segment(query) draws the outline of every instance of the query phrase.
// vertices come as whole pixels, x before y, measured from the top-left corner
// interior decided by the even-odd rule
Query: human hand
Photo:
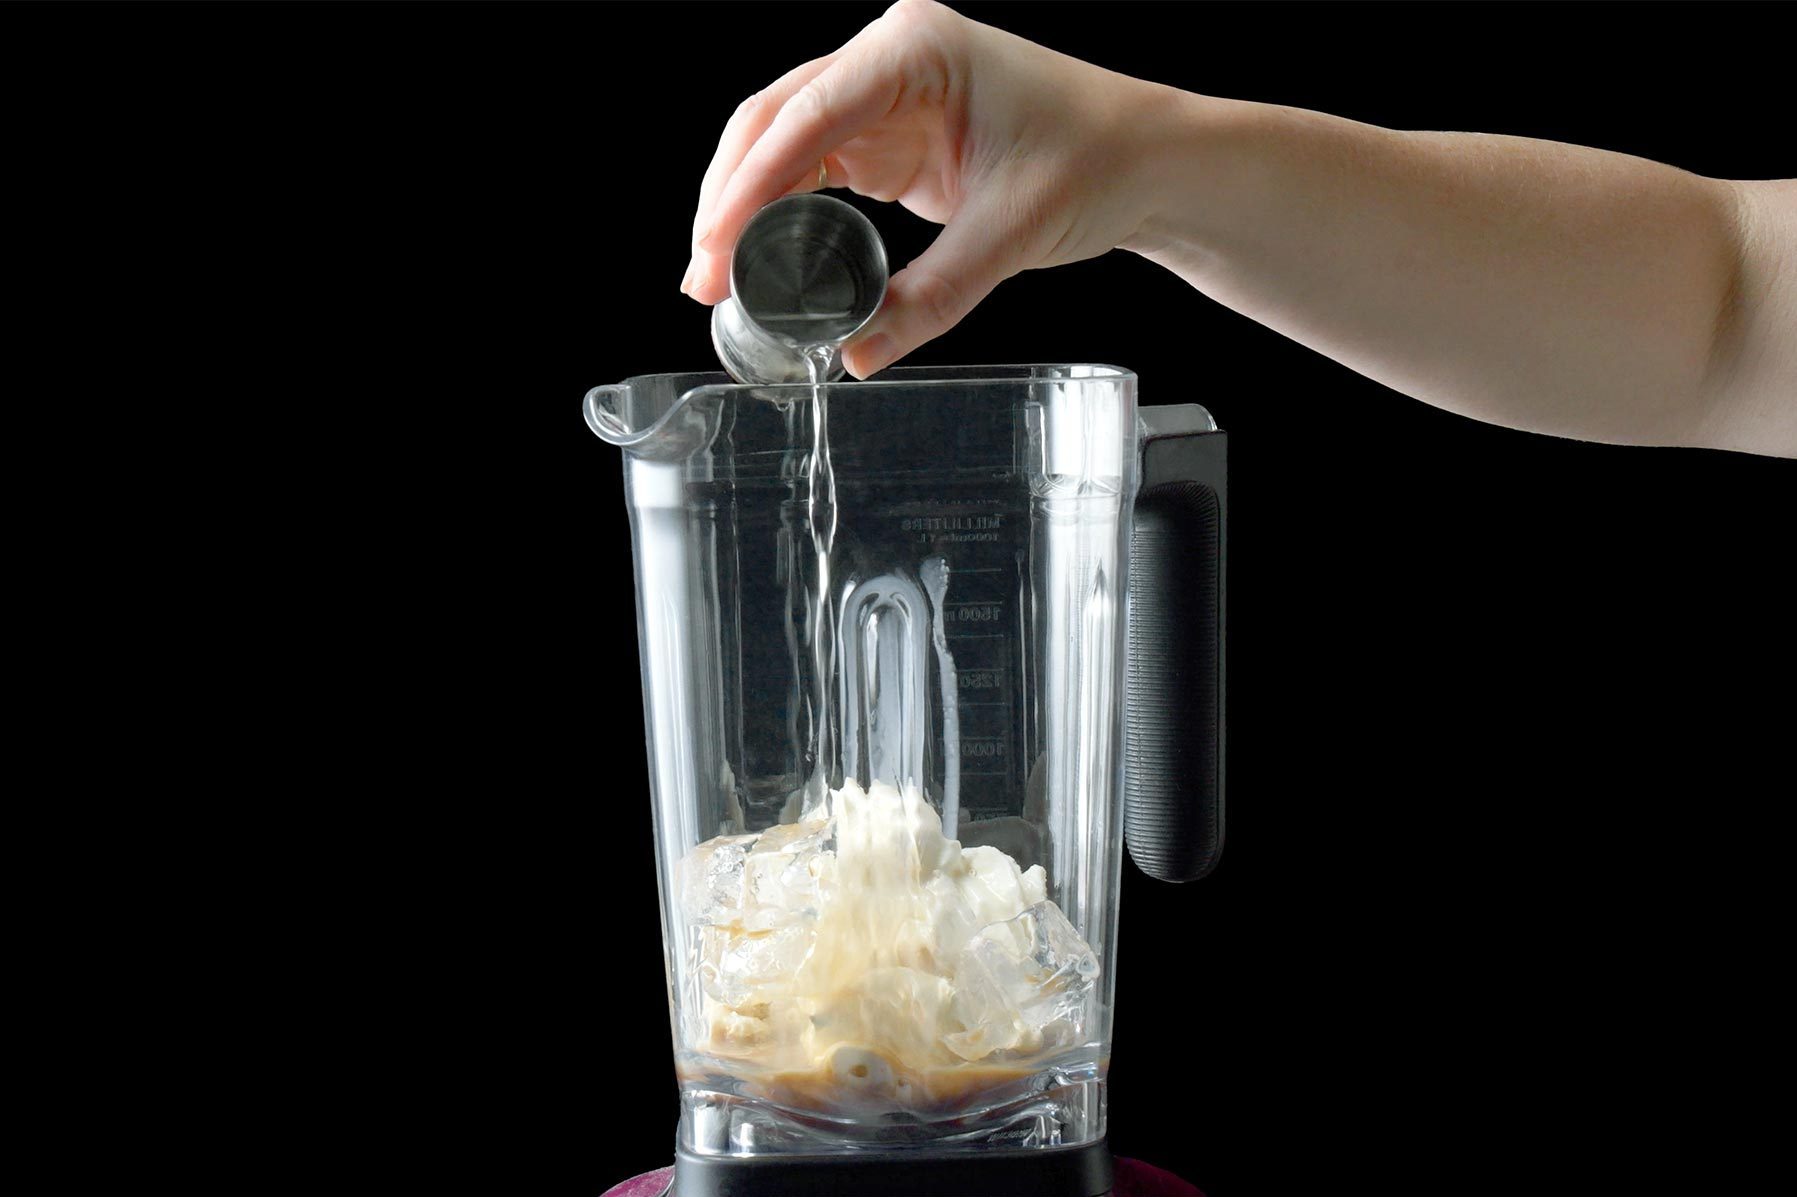
[[[737,107],[703,179],[694,225],[694,253],[681,289],[704,304],[727,298],[730,253],[744,224],[760,207],[781,195],[818,189],[820,161],[829,185],[902,206],[945,229],[925,253],[891,278],[883,308],[845,349],[845,367],[863,379],[951,328],[1003,280],[1024,270],[1095,258],[1133,236],[1148,211],[1138,179],[1144,130],[1157,87],[1093,66],[960,16],[933,0],[900,0],[839,50],[800,66]]]

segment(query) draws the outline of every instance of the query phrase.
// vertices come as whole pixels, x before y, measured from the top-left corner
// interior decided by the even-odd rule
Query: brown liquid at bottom
[[[677,1060],[676,1075],[682,1083],[730,1090],[792,1109],[837,1116],[902,1111],[928,1116],[951,1116],[973,1106],[990,1104],[993,1097],[1036,1076],[1051,1066],[1049,1059],[1000,1065],[976,1064],[919,1070],[903,1068],[897,1061],[880,1054],[887,1068],[873,1067],[858,1075],[859,1066],[841,1074],[829,1066],[799,1070],[776,1070],[716,1057]],[[1098,1059],[1096,1077],[1108,1074],[1108,1057]]]

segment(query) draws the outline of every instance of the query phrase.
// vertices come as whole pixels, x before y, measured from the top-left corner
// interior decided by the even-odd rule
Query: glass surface
[[[741,387],[720,374],[645,376],[589,393],[585,415],[596,433],[623,448],[634,543],[644,700],[683,1144],[689,1151],[750,1154],[918,1145],[938,1150],[1081,1143],[1102,1137],[1112,1003],[1121,815],[1124,588],[1137,456],[1134,375],[1107,366],[1061,365],[890,370],[876,382]],[[827,409],[827,445],[813,421]]]

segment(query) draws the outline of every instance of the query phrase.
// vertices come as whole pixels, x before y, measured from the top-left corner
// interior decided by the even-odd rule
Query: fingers
[[[819,161],[890,115],[908,87],[929,86],[912,75],[941,73],[920,67],[940,59],[918,51],[923,43],[908,33],[906,22],[892,22],[893,10],[863,30],[785,100],[727,176],[695,239],[694,269],[689,273],[687,291],[702,302],[715,303],[728,294],[726,267],[729,253],[748,218],[763,205],[791,191],[815,189]]]
[[[702,181],[692,232],[695,250],[681,289],[688,291],[714,269],[713,255],[702,255],[695,249],[700,237],[709,230],[718,195],[744,156],[766,130],[782,107],[791,97],[825,70],[836,59],[834,54],[808,62],[787,73],[772,85],[741,103],[727,124]]]
[[[768,87],[740,104],[726,126],[702,183],[693,226],[693,241],[709,230],[711,213],[720,191],[744,156],[766,129],[783,106],[794,94],[824,71],[837,57],[833,54],[812,60],[792,70]]]
[[[784,194],[804,194],[846,185],[840,165],[832,162],[829,155],[825,155],[816,168],[798,183],[787,190]]]
[[[890,280],[884,305],[869,326],[846,347],[843,361],[849,373],[862,380],[952,328],[1003,280],[1025,267],[1029,234],[1015,212],[1007,211],[1001,188],[994,187],[962,207],[926,252]]]
[[[899,97],[900,81],[885,54],[850,54],[838,59],[791,97],[746,155],[725,186],[713,211],[710,232],[700,237],[699,247],[714,252],[730,248],[745,221],[760,207],[816,173],[819,160],[888,114]]]

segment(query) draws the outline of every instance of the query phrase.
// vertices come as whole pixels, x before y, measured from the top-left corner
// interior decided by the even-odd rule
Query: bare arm
[[[930,0],[901,0],[838,51],[796,68],[739,108],[725,131],[701,191],[684,291],[709,304],[726,296],[728,252],[747,217],[780,193],[816,187],[821,163],[829,184],[900,204],[946,227],[931,249],[892,278],[886,305],[845,354],[849,371],[864,378],[950,328],[1008,276],[1126,248],[1168,268],[1216,300],[1406,394],[1480,420],[1557,435],[1618,443],[1704,446],[1797,457],[1797,181],[1726,183],[1621,154],[1524,138],[1386,130],[1314,112],[1207,97],[1115,74],[965,18]]]
[[[1149,214],[1125,246],[1170,269],[1213,298],[1401,392],[1480,420],[1547,433],[1617,443],[1706,446],[1797,456],[1797,182],[1727,183],[1617,153],[1549,142],[1475,134],[1396,132],[1301,110],[1223,101],[1157,88],[1144,110],[1157,113],[1158,146],[1142,147]]]

